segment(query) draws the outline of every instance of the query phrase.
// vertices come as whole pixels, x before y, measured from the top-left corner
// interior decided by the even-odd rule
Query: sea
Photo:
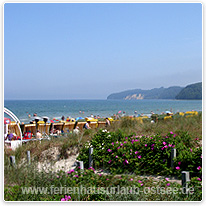
[[[33,119],[33,114],[36,113],[38,117],[43,118],[41,117],[46,116],[50,119],[56,118],[60,120],[63,115],[65,118],[69,117],[75,118],[80,117],[84,118],[93,115],[93,116],[98,115],[103,118],[112,116],[119,113],[121,115],[124,111],[126,115],[132,115],[142,114],[147,115],[153,112],[157,114],[167,111],[172,111],[173,113],[180,112],[192,111],[193,110],[198,111],[202,111],[202,100],[154,100],[148,100],[145,99],[141,100],[4,100],[4,106],[15,114],[19,118],[21,122],[28,123]],[[4,117],[8,117],[6,113]]]

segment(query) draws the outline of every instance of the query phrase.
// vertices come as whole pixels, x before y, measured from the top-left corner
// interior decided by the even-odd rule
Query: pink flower
[[[198,181],[201,181],[201,178],[197,178]]]
[[[198,166],[197,169],[200,170],[201,168],[201,166]]]
[[[192,149],[190,148],[191,153],[192,151]]]
[[[175,168],[178,170],[181,168],[178,166]]]
[[[121,143],[120,146],[123,146],[123,143]]]
[[[138,183],[142,183],[142,181],[140,180],[138,180]]]
[[[125,137],[125,139],[128,139],[128,137]]]
[[[110,152],[113,150],[109,149],[106,151]]]
[[[170,133],[171,134],[173,134],[172,130]]]
[[[71,170],[67,172],[69,174],[76,171],[73,170],[75,169],[71,169]]]
[[[110,180],[108,178],[105,180]]]
[[[164,150],[164,147],[162,147],[161,150]]]
[[[141,184],[142,187],[144,184]]]
[[[135,150],[135,154],[138,154],[140,152],[136,151]]]
[[[165,184],[168,186],[170,186],[170,183]]]
[[[165,178],[166,181],[169,181],[169,178]]]
[[[110,164],[112,161],[113,160],[109,160],[108,163]]]
[[[132,177],[130,180],[131,181],[133,181]]]
[[[118,144],[118,141],[115,143]]]
[[[174,148],[176,146],[174,145],[171,147]]]
[[[155,144],[152,144],[151,147],[154,147]]]
[[[127,142],[128,141],[124,141],[125,145]]]
[[[179,166],[181,163],[182,162],[178,162]]]
[[[110,143],[113,145],[114,145],[114,142]]]
[[[118,158],[118,156],[115,156],[115,158]]]
[[[163,142],[163,145],[166,145],[166,142]]]
[[[145,147],[147,147],[147,144],[145,144]]]
[[[78,178],[80,176],[77,175],[73,175]]]
[[[119,147],[116,149],[120,149],[120,147]]]
[[[168,148],[167,144],[166,146],[165,144],[164,148]]]
[[[102,174],[99,174],[99,176],[102,176]]]
[[[65,194],[65,198],[62,198],[61,201],[67,201],[71,199],[71,197],[66,195]]]
[[[152,146],[151,150],[155,149],[153,148]]]
[[[92,167],[91,167],[87,169],[90,169],[88,170],[92,169],[94,171],[96,170]]]
[[[129,164],[128,160],[125,160],[125,163],[128,164]]]
[[[172,147],[172,144],[167,145],[170,147]]]
[[[141,159],[141,155],[140,155],[136,157],[140,158],[138,159]]]

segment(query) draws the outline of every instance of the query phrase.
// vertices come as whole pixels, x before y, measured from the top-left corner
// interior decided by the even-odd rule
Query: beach
[[[151,111],[157,114],[160,114],[168,110],[172,110],[173,113],[180,112],[193,111],[202,111],[202,100],[148,100],[142,99],[144,100],[133,100],[129,101],[123,100],[4,100],[4,106],[12,111],[19,118],[21,122],[27,123],[31,121],[35,112],[39,117],[47,116],[51,119],[55,118],[60,119],[63,115],[65,118],[70,117],[75,118],[80,117],[84,118],[93,115],[99,116],[103,118],[110,117],[116,114],[120,111],[128,116],[136,114],[151,114]],[[29,114],[32,116],[29,118]]]

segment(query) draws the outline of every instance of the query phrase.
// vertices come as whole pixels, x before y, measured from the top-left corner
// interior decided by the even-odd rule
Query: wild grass
[[[59,149],[60,155],[60,159],[64,159],[68,158],[66,151],[67,149],[76,147],[78,151],[86,142],[91,140],[91,135],[94,131],[86,132],[82,131],[79,135],[73,134],[68,134],[64,136],[56,137],[52,137],[51,140],[46,140],[36,141],[32,141],[25,143],[20,147],[19,147],[15,150],[14,151],[6,149],[4,151],[4,156],[7,157],[11,156],[15,156],[16,162],[18,163],[22,158],[26,158],[26,152],[30,150],[31,155],[37,160],[39,160],[42,153],[42,152],[51,148],[57,147]]]
[[[111,132],[116,132],[117,135],[119,132],[127,134],[144,135],[144,136],[151,135],[160,134],[164,136],[169,132],[172,131],[177,134],[179,134],[182,132],[188,132],[189,135],[194,138],[202,139],[202,113],[188,118],[184,117],[180,117],[166,120],[160,120],[152,124],[151,121],[146,120],[142,123],[134,119],[128,118],[123,118],[118,121],[113,122],[107,129]],[[66,134],[62,137],[58,138],[53,137],[50,141],[46,140],[29,142],[18,148],[14,151],[9,150],[5,148],[4,154],[7,158],[12,155],[16,157],[17,162],[21,160],[22,158],[26,158],[26,151],[30,151],[33,157],[35,157],[38,161],[42,152],[49,149],[49,148],[58,147],[60,152],[60,158],[68,158],[66,151],[69,148],[75,147],[79,150],[85,143],[91,140],[94,135],[98,130],[98,128],[96,129],[86,130],[82,131],[79,135],[71,134]]]
[[[109,131],[117,131],[120,129],[124,132],[129,134],[133,134],[134,133],[138,135],[153,135],[158,134],[165,135],[169,132],[172,131],[176,133],[178,135],[180,131],[187,132],[191,137],[202,139],[202,115],[200,112],[200,114],[190,117],[181,117],[164,120],[160,120],[154,123],[151,123],[151,120],[147,120],[147,119],[142,123],[136,120],[134,120],[130,118],[123,118],[119,121],[114,122],[111,126],[110,125]]]
[[[81,184],[89,186],[93,182],[97,187],[106,186],[113,186],[113,183],[120,184],[116,179],[112,182],[111,179],[108,184],[106,178],[101,177],[97,174],[89,174],[91,175],[82,177],[81,181],[73,178],[74,177],[68,178],[67,174],[60,175],[52,171],[37,170],[37,164],[40,159],[42,152],[51,148],[56,147],[59,149],[60,155],[60,159],[64,159],[68,158],[67,152],[68,148],[77,148],[79,151],[85,143],[91,140],[98,129],[91,130],[85,130],[78,135],[72,134],[68,134],[59,138],[53,138],[49,141],[47,140],[30,142],[20,147],[14,151],[4,149],[4,170],[5,200],[15,200],[42,201],[59,201],[64,195],[51,196],[53,195],[33,195],[29,194],[25,196],[21,194],[21,186],[49,186],[54,185],[57,187],[64,185],[68,186]],[[124,133],[124,134],[149,135],[161,134],[163,136],[171,131],[178,135],[180,132],[187,132],[193,139],[197,138],[202,139],[202,115],[201,114],[191,117],[180,117],[168,120],[160,120],[154,123],[150,121],[145,120],[142,124],[138,121],[127,118],[123,118],[118,121],[113,122],[107,129],[111,132],[116,132],[116,135]],[[143,200],[145,201],[149,200],[154,201],[162,200],[167,201],[174,200],[187,200],[186,196],[182,197],[178,196],[151,195],[133,196],[117,196],[113,195],[107,196],[86,196],[82,197],[75,196],[71,198],[74,200],[78,200],[83,201],[87,200],[120,201],[132,201],[134,200],[139,201]],[[36,158],[31,165],[25,164],[20,164],[24,157],[26,161],[26,153],[29,149],[31,156]],[[16,168],[11,167],[8,157],[12,155],[16,156]],[[127,178],[122,176],[121,185],[125,186],[131,185]],[[201,190],[197,193],[198,197],[196,199],[187,199],[189,200],[201,200]],[[150,187],[154,185],[153,182],[150,183],[145,180],[144,185]]]

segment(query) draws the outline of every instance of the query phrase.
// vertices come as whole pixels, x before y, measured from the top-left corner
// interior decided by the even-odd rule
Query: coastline
[[[202,100],[151,100],[147,99],[139,100],[132,100],[128,101],[124,100],[85,100],[80,100],[4,100],[4,106],[9,109],[18,116],[21,121],[25,122],[29,122],[31,119],[34,113],[37,113],[37,116],[41,117],[43,116],[47,116],[51,119],[55,118],[59,119],[63,116],[72,118],[83,117],[84,118],[93,115],[98,115],[101,117],[109,117],[115,114],[119,111],[125,111],[127,116],[134,115],[135,110],[139,114],[150,114],[152,110],[154,113],[161,114],[161,113],[172,109],[172,113],[181,112],[191,111],[193,110],[198,111],[202,111]],[[28,114],[30,114],[31,118],[28,118]]]

